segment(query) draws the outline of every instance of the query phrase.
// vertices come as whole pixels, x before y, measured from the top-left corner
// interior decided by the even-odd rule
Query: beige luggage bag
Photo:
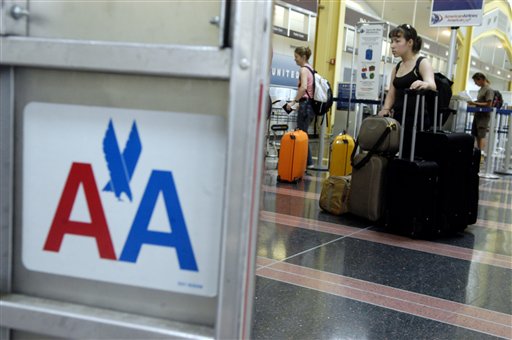
[[[322,189],[319,202],[320,208],[324,209],[323,210],[332,214],[339,215],[348,212],[348,201],[349,197],[351,177],[349,176],[330,176],[325,179],[322,185]]]
[[[359,169],[353,168],[350,194],[349,199],[349,211],[353,214],[374,221],[380,220],[383,216],[385,199],[384,201],[387,167],[389,162],[388,158],[377,155],[372,155],[366,164]],[[362,160],[366,154],[357,154],[354,159],[354,164]]]

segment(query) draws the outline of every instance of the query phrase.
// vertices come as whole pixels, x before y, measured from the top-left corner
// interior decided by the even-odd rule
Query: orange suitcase
[[[329,166],[329,172],[330,176],[346,176],[352,173],[351,159],[351,155],[355,145],[355,141],[350,135],[344,134],[339,134],[334,140],[331,145],[330,159]]]
[[[306,170],[308,149],[308,134],[301,130],[296,130],[285,134],[284,134],[281,140],[278,163],[278,181],[295,182],[299,181],[303,176]]]

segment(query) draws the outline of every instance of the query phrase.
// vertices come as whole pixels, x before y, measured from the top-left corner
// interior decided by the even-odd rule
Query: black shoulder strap
[[[421,75],[419,71],[419,66],[421,62],[424,58],[425,57],[421,56],[417,58],[414,70],[415,70],[416,74],[421,77]],[[401,60],[396,66],[396,71],[398,71],[402,62]]]
[[[307,66],[303,66],[306,68],[311,72],[313,79],[313,96],[315,92],[315,71],[309,67]],[[309,94],[307,90],[307,85],[306,87],[306,95],[311,99],[315,98]]]
[[[421,62],[425,57],[421,56],[417,58],[414,70],[415,70],[416,75],[422,80],[423,80],[419,69],[419,66]]]

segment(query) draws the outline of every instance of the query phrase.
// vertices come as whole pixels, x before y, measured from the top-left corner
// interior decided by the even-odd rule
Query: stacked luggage
[[[428,131],[418,131],[419,112],[421,107],[421,122],[425,113],[425,91],[406,91],[403,108],[407,108],[407,102],[411,96],[415,103],[413,112],[403,112],[401,124],[392,118],[370,117],[363,121],[351,155],[352,175],[347,177],[347,167],[340,171],[339,176],[330,176],[323,184],[320,206],[326,211],[339,215],[346,211],[382,225],[392,232],[415,238],[429,238],[448,235],[464,231],[467,226],[476,222],[478,206],[480,151],[474,148],[473,137],[468,134],[437,130],[437,93],[435,93],[436,103],[433,114],[434,120],[433,129]],[[407,114],[414,114],[411,141],[407,141],[410,146],[410,154],[404,157],[404,126]],[[350,142],[344,142],[340,134],[340,143],[346,150]],[[359,147],[361,152],[356,154]]]
[[[396,154],[399,145],[400,127],[399,123],[395,120],[391,118],[377,117],[370,117],[363,120],[352,156],[352,174],[351,189],[349,199],[349,211],[353,214],[374,221],[380,221],[385,210],[385,205],[386,181],[388,164],[391,158]],[[363,152],[356,155],[355,154],[359,146]]]
[[[350,189],[351,176],[352,168],[350,159],[355,145],[354,139],[349,135],[344,132],[335,137],[330,147],[329,168],[329,177],[324,180],[322,184],[322,188],[319,201],[319,205],[322,210],[335,215],[340,215],[348,212],[348,201]]]
[[[412,237],[433,237],[439,235],[447,235],[462,231],[469,225],[476,222],[478,199],[478,167],[476,158],[480,152],[474,150],[472,137],[468,134],[437,131],[437,109],[434,113],[434,130],[417,132],[418,111],[421,106],[424,114],[424,93],[408,91],[405,96],[404,108],[406,108],[408,97],[413,94],[416,102],[414,124],[412,134],[411,152],[408,159],[402,158],[403,140],[401,135],[399,157],[392,160],[389,165],[389,182],[385,220],[385,225],[392,231]],[[403,118],[404,123],[406,114],[404,109]]]

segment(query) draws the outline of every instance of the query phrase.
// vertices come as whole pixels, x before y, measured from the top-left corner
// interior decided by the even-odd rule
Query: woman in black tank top
[[[436,90],[432,66],[428,60],[418,55],[422,45],[422,40],[417,34],[416,30],[411,26],[407,24],[403,24],[392,30],[389,35],[391,42],[391,46],[392,52],[395,57],[399,57],[403,60],[392,70],[391,81],[386,99],[379,115],[384,116],[391,116],[402,123],[403,103],[406,89],[423,90]],[[405,157],[409,154],[414,116],[415,96],[410,96],[408,100],[405,126],[401,127],[405,130],[404,136],[403,153]],[[428,116],[426,113],[425,120],[428,127]]]

